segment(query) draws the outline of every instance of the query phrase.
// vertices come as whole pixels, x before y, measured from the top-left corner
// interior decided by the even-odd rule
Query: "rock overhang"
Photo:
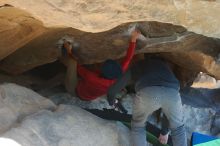
[[[124,56],[128,45],[130,31],[135,25],[139,25],[142,29],[143,34],[145,35],[142,39],[138,41],[136,54],[157,52],[160,53],[168,59],[191,72],[205,72],[219,79],[220,70],[219,66],[220,42],[218,38],[211,38],[209,34],[204,33],[204,35],[197,34],[196,31],[192,32],[183,27],[178,25],[174,25],[169,23],[164,23],[153,21],[137,21],[133,18],[133,22],[123,23],[117,20],[118,26],[111,28],[106,29],[104,24],[102,32],[97,32],[98,29],[91,23],[94,32],[86,32],[90,30],[83,28],[89,25],[81,22],[80,30],[75,28],[67,27],[65,26],[75,26],[68,23],[63,27],[45,27],[46,22],[39,21],[41,20],[45,21],[43,18],[33,17],[37,14],[25,12],[27,11],[32,12],[29,8],[25,11],[14,7],[7,7],[9,6],[0,8],[0,13],[2,21],[1,28],[2,32],[0,36],[4,38],[0,44],[1,48],[0,58],[2,59],[0,66],[1,69],[11,74],[19,74],[41,65],[56,61],[60,56],[60,52],[57,48],[57,41],[61,38],[66,35],[73,37],[76,42],[81,45],[78,54],[80,59],[80,63],[87,64],[102,62],[107,58],[118,59]],[[12,5],[18,6],[24,9],[25,5],[21,7],[18,3],[23,1],[12,2],[8,1],[6,2]],[[107,27],[113,26],[111,21]],[[9,14],[14,11],[13,15],[4,15]],[[4,29],[6,25],[10,29]],[[99,21],[99,17],[97,15],[97,22]],[[51,18],[56,17],[51,14]],[[165,0],[162,4],[165,5]],[[216,1],[217,8],[218,2]],[[29,4],[34,1],[30,1]],[[11,30],[10,26],[13,26]]]

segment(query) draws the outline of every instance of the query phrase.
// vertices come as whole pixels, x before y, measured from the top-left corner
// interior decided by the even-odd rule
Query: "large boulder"
[[[105,32],[95,33],[84,32],[73,28],[55,28],[45,29],[44,33],[35,37],[24,46],[22,47],[16,45],[17,51],[2,60],[0,64],[0,69],[11,74],[19,74],[41,65],[56,61],[61,55],[61,50],[57,48],[57,43],[59,39],[66,35],[72,38],[74,43],[79,44],[79,47],[77,53],[79,63],[86,64],[100,63],[108,58],[117,59],[122,58],[125,54],[129,42],[129,36],[132,30],[136,26],[140,27],[143,35],[139,39],[136,51],[136,54],[158,52],[167,52],[163,55],[176,64],[182,67],[181,72],[184,68],[196,73],[200,71],[206,72],[214,77],[219,78],[219,62],[220,44],[220,40],[210,38],[187,31],[184,27],[174,25],[166,23],[152,22],[136,22],[134,23],[125,23]],[[7,37],[7,39],[12,41],[12,37]],[[6,49],[9,44],[4,44]],[[1,8],[4,9],[14,9],[12,8]]]
[[[52,112],[47,110],[43,110],[25,118],[18,126],[1,135],[1,137],[13,140],[15,142],[23,146],[70,146],[105,146],[129,146],[129,131],[126,127],[119,123],[104,120],[97,117],[85,111],[78,107],[64,105],[60,105],[56,111]]]
[[[40,110],[41,109],[48,109],[53,110],[57,107],[51,101],[43,97],[36,93],[31,90],[24,87],[9,83],[5,83],[5,84],[0,85],[0,134],[4,132],[14,126],[25,117],[34,113]]]
[[[6,83],[1,85],[0,86],[0,145],[4,146],[8,145],[19,146],[48,146],[52,145],[65,146],[69,145],[84,146],[90,146],[94,145],[101,146],[105,145],[110,146],[129,146],[129,131],[127,127],[120,123],[111,121],[107,121],[99,118],[76,106],[70,105],[61,105],[57,108],[50,100],[43,97],[31,90],[24,87],[19,86],[15,84]]]
[[[180,67],[178,73],[185,82],[192,82],[198,72],[204,72],[216,78],[220,79],[220,72],[219,61],[220,56],[219,23],[216,15],[219,11],[219,2],[214,0],[200,1],[193,2],[189,0],[181,1],[142,1],[133,2],[122,1],[109,4],[108,0],[100,2],[93,1],[92,3],[87,0],[82,2],[58,0],[35,1],[31,0],[27,2],[23,0],[14,1],[12,0],[4,0],[0,2],[1,7],[0,12],[1,20],[0,24],[2,38],[0,42],[0,48],[4,48],[0,50],[0,69],[10,74],[17,75],[36,67],[56,61],[61,56],[61,52],[56,45],[59,39],[66,35],[70,36],[74,39],[74,43],[79,44],[80,47],[76,54],[79,58],[79,63],[86,64],[100,63],[109,58],[114,59],[120,59],[125,55],[131,30],[137,25],[141,28],[143,34],[139,39],[137,47],[136,54],[157,52],[158,53],[165,52],[164,56]],[[211,38],[206,36],[217,37]]]
[[[31,40],[39,35],[44,32],[45,28],[42,26],[42,22],[41,22],[33,17],[31,17],[29,13],[26,12],[18,9],[16,9],[9,7],[5,7],[7,8],[0,8],[0,39],[0,60],[1,60],[9,55],[18,49],[23,46]]]

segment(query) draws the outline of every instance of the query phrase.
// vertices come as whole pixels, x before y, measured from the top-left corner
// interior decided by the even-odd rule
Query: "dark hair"
[[[121,65],[117,62],[111,59],[109,59],[105,61],[101,68],[101,73],[102,77],[106,78],[107,79],[115,79],[119,78],[122,74],[122,70]]]

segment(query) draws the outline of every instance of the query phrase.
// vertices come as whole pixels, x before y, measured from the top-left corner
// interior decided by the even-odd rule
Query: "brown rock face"
[[[0,56],[0,60],[4,58],[15,51],[19,48],[23,46],[31,40],[36,37],[44,31],[46,29],[42,26],[42,22],[41,22],[30,16],[30,14],[21,10],[16,9],[11,7],[7,7],[3,8],[0,8]]]
[[[136,26],[140,29],[143,35],[139,39],[137,43],[136,54],[149,53],[159,53],[166,58],[178,66],[177,73],[185,84],[191,83],[198,72],[205,72],[219,79],[220,79],[220,67],[219,63],[220,45],[220,40],[218,39],[206,37],[192,32],[187,31],[184,27],[170,24],[151,21],[141,22],[135,22],[125,23],[107,31],[96,33],[91,33],[82,31],[72,28],[45,28],[42,23],[34,18],[29,14],[21,10],[11,7],[2,7],[0,10],[0,31],[3,33],[0,33],[0,60],[1,58],[0,69],[10,74],[20,74],[38,66],[53,62],[61,57],[61,50],[57,48],[57,43],[59,39],[66,35],[70,36],[74,39],[74,43],[80,44],[76,54],[79,58],[79,63],[84,64],[90,64],[99,63],[109,58],[114,59],[119,59],[123,57],[127,49],[131,30]],[[12,16],[10,12],[14,12]]]

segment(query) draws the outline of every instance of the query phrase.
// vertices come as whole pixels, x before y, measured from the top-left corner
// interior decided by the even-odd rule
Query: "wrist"
[[[132,37],[131,42],[136,43],[136,39],[133,39]]]
[[[169,132],[169,130],[168,129],[164,129],[162,130],[161,130],[160,134],[163,135],[163,136],[168,134]]]

